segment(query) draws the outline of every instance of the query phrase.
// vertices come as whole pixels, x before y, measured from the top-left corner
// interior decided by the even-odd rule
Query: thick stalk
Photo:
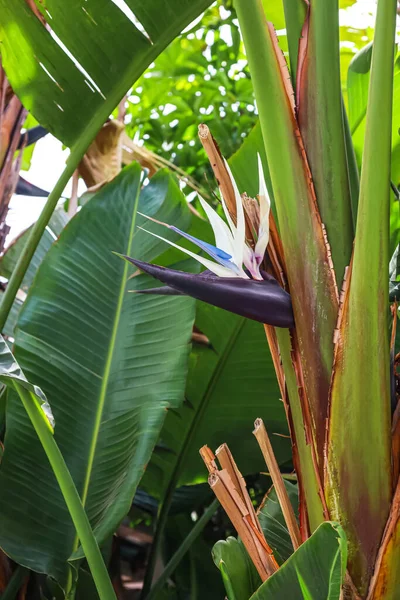
[[[378,0],[376,23],[371,68],[355,243],[352,264],[337,333],[331,392],[331,405],[328,434],[325,492],[332,519],[343,523],[349,543],[349,568],[351,576],[361,595],[365,594],[388,516],[392,494],[391,467],[390,358],[388,327],[389,300],[388,293],[390,184],[392,119],[393,72],[395,42],[396,0]]]
[[[283,0],[288,42],[291,77],[294,90],[296,92],[297,72],[299,48],[299,44],[301,37],[303,27],[307,12],[307,4],[305,0]]]
[[[303,484],[309,524],[312,534],[325,519],[324,512],[322,487],[319,478],[318,471],[313,460],[313,450],[311,444],[307,443],[299,393],[299,387],[292,361],[291,352],[291,342],[289,330],[276,328],[276,331],[282,363],[285,375],[285,382],[288,392],[288,399],[293,421],[294,430],[293,434],[299,455],[300,469],[300,476]]]
[[[326,228],[335,270],[337,284],[340,289],[346,268],[350,262],[354,236],[349,178],[346,150],[343,117],[340,72],[339,15],[338,0],[312,0],[300,44],[299,63],[296,94],[297,102],[298,120],[314,183],[321,218]]]
[[[318,463],[322,473],[323,451],[331,371],[333,360],[333,335],[337,320],[338,298],[335,278],[311,179],[303,144],[296,117],[292,91],[284,58],[278,47],[272,26],[266,23],[261,0],[236,0],[235,5],[244,42],[259,113],[260,124],[270,172],[279,224],[279,230],[283,246],[298,338],[307,399],[309,406],[311,431],[307,432],[308,439],[313,439],[317,449]]]
[[[347,160],[349,175],[349,179],[351,202],[353,224],[354,232],[356,229],[357,216],[359,193],[359,173],[355,151],[350,129],[349,121],[342,97],[342,105],[344,128],[345,143]]]
[[[14,381],[14,385],[43,447],[58,483],[80,540],[98,592],[100,600],[117,600],[115,595],[109,576],[96,540],[72,478],[50,429],[43,418],[40,409],[28,390],[21,386],[18,382]]]
[[[217,509],[219,503],[216,498],[196,523],[193,528],[179,547],[166,566],[159,578],[151,589],[149,594],[145,598],[148,600],[157,600],[159,594],[161,593],[164,586],[171,575],[177,567],[184,556],[194,542],[198,537]]]

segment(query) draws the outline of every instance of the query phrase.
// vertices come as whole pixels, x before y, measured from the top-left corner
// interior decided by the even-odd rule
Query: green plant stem
[[[0,332],[4,331],[3,330],[17,293],[21,285],[27,270],[38,245],[45,229],[55,209],[59,199],[65,187],[78,165],[83,155],[93,136],[92,130],[90,131],[71,152],[67,160],[66,166],[50,195],[37,221],[33,226],[25,245],[19,257],[2,298],[0,306]]]
[[[42,415],[41,410],[31,393],[14,380],[15,388],[24,406],[46,454],[56,478],[79,537],[99,595],[100,600],[117,600],[102,556],[73,480],[51,432]]]
[[[214,514],[217,508],[219,503],[216,498],[196,523],[193,528],[175,553],[164,569],[161,575],[152,588],[147,596],[145,596],[146,600],[156,600],[159,594],[162,590],[165,584],[193,543],[195,541]]]
[[[15,600],[17,594],[20,589],[25,578],[29,571],[30,570],[20,565],[18,565],[11,577],[4,592],[0,595],[0,600]]]
[[[349,122],[342,96],[342,106],[346,154],[348,169],[351,205],[354,232],[356,230],[359,190],[359,173],[356,156],[351,134]]]
[[[283,0],[285,18],[287,33],[289,56],[291,72],[291,78],[294,91],[296,92],[298,57],[299,43],[307,13],[307,4],[302,0]]]

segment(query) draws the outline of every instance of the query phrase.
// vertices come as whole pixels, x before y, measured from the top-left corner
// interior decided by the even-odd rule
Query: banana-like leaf
[[[255,594],[251,595],[251,600],[287,599],[294,600],[339,600],[346,569],[347,551],[346,537],[342,528],[337,524],[330,522],[322,523],[311,537],[303,544],[298,549],[278,571],[262,584]]]
[[[257,472],[266,467],[257,450],[257,443],[253,436],[244,436],[242,432],[251,430],[255,417],[262,416],[270,433],[287,434],[286,418],[282,404],[279,400],[279,392],[263,329],[261,325],[203,303],[197,303],[196,325],[209,341],[209,345],[195,343],[190,358],[185,401],[180,410],[169,410],[160,438],[142,481],[143,486],[156,497],[163,497],[167,488],[207,480],[207,472],[199,455],[199,448],[206,443],[215,450],[223,441],[228,444],[236,459],[241,472],[248,474]],[[291,457],[290,441],[279,435],[271,435],[277,459],[281,464]]]
[[[59,236],[69,220],[68,214],[61,205],[53,214],[34,256],[31,262],[22,284],[21,289],[24,293],[28,292],[37,271],[43,259],[53,243]],[[12,273],[23,248],[31,228],[29,227],[14,239],[7,248],[0,260],[0,275],[8,280]]]
[[[40,385],[49,399],[55,418],[55,437],[82,498],[92,525],[100,543],[109,536],[129,509],[135,490],[150,456],[169,406],[178,407],[183,399],[188,352],[194,314],[194,302],[187,298],[156,298],[127,293],[141,285],[140,277],[130,278],[131,268],[111,252],[133,252],[147,260],[155,258],[165,249],[135,227],[137,205],[151,216],[177,223],[184,230],[190,224],[191,214],[175,180],[165,172],[159,172],[141,193],[141,169],[134,163],[94,196],[71,221],[46,256],[31,287],[18,323],[15,346],[15,355],[30,381]],[[10,397],[4,455],[0,471],[0,484],[3,491],[0,501],[0,542],[3,549],[18,562],[40,572],[48,573],[63,585],[67,558],[77,549],[78,541],[62,497],[39,444],[16,398]]]
[[[335,277],[331,267],[322,224],[317,208],[306,157],[298,128],[286,65],[274,39],[274,33],[265,21],[260,1],[247,3],[240,0],[236,6],[250,68],[260,117],[260,121],[274,194],[280,232],[283,244],[297,333],[301,352],[306,390],[313,422],[313,431],[308,433],[315,439],[319,456],[323,457],[323,449],[331,370],[333,359],[333,334],[337,319],[338,301]]]
[[[301,38],[299,56],[299,66],[297,78],[297,111],[300,128],[310,166],[322,221],[325,225],[332,255],[338,287],[340,288],[346,268],[350,262],[354,237],[349,178],[345,141],[340,78],[339,20],[338,1],[314,0],[312,8],[308,11]]]
[[[332,380],[330,417],[327,440],[327,463],[325,489],[331,518],[343,523],[349,542],[349,568],[351,576],[361,595],[365,594],[389,512],[392,493],[391,466],[390,356],[388,333],[389,206],[390,200],[391,121],[394,39],[397,1],[378,0],[378,6],[371,72],[356,238],[351,271],[349,275],[338,327]]]
[[[37,9],[35,13],[26,0],[0,0],[0,34],[2,62],[13,89],[25,106],[41,124],[71,148],[83,136],[89,142],[129,88],[161,51],[173,40],[175,36],[210,4],[210,0],[154,0],[144,3],[140,0],[127,0],[118,4],[110,0],[72,0],[66,3],[61,0],[46,0],[45,6],[40,2],[36,2]]]
[[[249,556],[244,546],[239,539],[231,536],[224,540],[219,541],[213,546],[212,554],[214,562],[220,571],[225,588],[228,600],[248,600],[261,584],[261,580],[254,565]]]

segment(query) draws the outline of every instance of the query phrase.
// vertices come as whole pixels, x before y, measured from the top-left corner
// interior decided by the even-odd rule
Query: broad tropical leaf
[[[164,172],[159,172],[141,193],[141,171],[137,165],[132,165],[88,202],[63,231],[57,244],[53,245],[41,266],[32,286],[20,317],[16,334],[15,354],[30,381],[40,385],[49,399],[56,420],[55,435],[100,542],[112,533],[131,505],[132,497],[148,460],[169,406],[178,407],[183,399],[188,349],[194,313],[194,303],[188,298],[150,298],[127,293],[143,284],[142,278],[129,278],[131,272],[128,265],[112,254],[113,250],[124,252],[132,251],[147,260],[155,258],[164,249],[135,227],[137,204],[150,215],[176,222],[185,230],[192,217],[174,179]],[[47,465],[45,456],[16,398],[11,396],[7,413],[6,447],[0,471],[1,486],[4,491],[0,501],[0,542],[5,551],[18,562],[64,582],[66,561],[78,546],[73,527],[57,485]]]
[[[145,69],[176,35],[210,4],[210,0],[157,0],[145,4],[140,0],[128,0],[119,4],[110,0],[74,0],[66,3],[61,0],[47,0],[45,6],[38,1],[36,15],[26,0],[17,0],[11,3],[6,0],[0,0],[1,19],[0,32],[2,62],[14,91],[38,121],[69,147],[74,146],[80,137],[89,131],[87,145],[129,88]]]
[[[214,546],[212,552],[214,562],[220,571],[225,588],[228,600],[248,600],[261,584],[261,580],[254,565],[251,560],[243,544],[236,538],[231,536],[224,540],[218,541]]]
[[[262,416],[270,433],[277,458],[281,464],[290,459],[291,451],[289,441],[277,434],[288,434],[284,409],[279,397],[274,371],[263,329],[260,324],[236,316],[206,304],[197,303],[196,325],[209,341],[209,345],[195,343],[190,358],[185,401],[180,410],[169,410],[161,435],[143,479],[143,484],[154,496],[163,497],[166,487],[206,481],[207,473],[199,454],[199,448],[205,444],[215,449],[223,442],[227,443],[234,454],[241,472],[245,474],[254,473],[263,469],[265,465],[257,450],[257,444],[253,436],[244,436],[243,431],[251,431],[255,418]]]
[[[311,537],[303,544],[299,548],[280,569],[265,582],[261,586],[250,600],[282,600],[286,598],[292,600],[339,600],[346,569],[347,551],[346,537],[341,527],[335,523],[327,522],[320,525]]]

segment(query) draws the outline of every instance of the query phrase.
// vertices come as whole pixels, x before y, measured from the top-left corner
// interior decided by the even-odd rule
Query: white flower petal
[[[259,263],[257,261],[254,251],[246,245],[244,251],[244,264],[247,269],[250,273],[253,279],[259,280],[263,279],[260,273],[259,267]]]
[[[258,156],[259,184],[259,197],[258,195],[260,210],[260,222],[257,242],[255,248],[255,255],[258,265],[262,262],[269,240],[269,219],[271,202],[265,182],[261,159],[259,153]]]
[[[259,193],[260,215],[260,223],[268,216],[269,218],[270,206],[271,204],[269,195],[264,176],[262,163],[260,155],[258,153],[258,161],[259,183]]]
[[[232,234],[228,226],[222,218],[218,214],[204,199],[199,196],[200,202],[206,214],[214,232],[215,240],[215,245],[219,248],[232,256],[233,254],[234,247]]]
[[[245,220],[242,199],[235,181],[227,161],[224,159],[225,166],[229,174],[235,195],[236,205],[236,220],[237,222],[235,232],[233,232],[234,238],[234,259],[237,265],[242,265],[244,256],[245,236]]]
[[[218,276],[223,277],[239,277],[236,272],[220,265],[210,260],[196,254],[165,238],[145,229],[141,227],[137,227],[143,230],[157,238],[180,250],[193,258],[208,269]]]

